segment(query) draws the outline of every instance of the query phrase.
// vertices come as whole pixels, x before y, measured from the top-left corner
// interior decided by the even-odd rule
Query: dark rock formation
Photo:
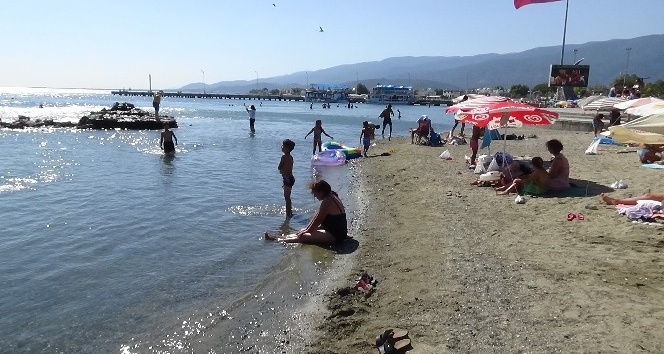
[[[121,103],[116,102],[109,110],[105,108],[97,112],[92,112],[88,115],[81,118],[78,123],[78,128],[101,129],[117,129],[115,128],[138,130],[147,129],[156,130],[163,129],[164,123],[168,123],[170,128],[177,128],[177,123],[173,117],[165,116],[161,116],[158,121],[152,113],[139,108],[135,108],[133,104],[125,102]]]
[[[116,102],[110,109],[103,108],[100,112],[92,112],[88,115],[81,118],[78,123],[68,122],[55,122],[51,119],[42,120],[38,119],[33,121],[30,117],[19,115],[18,120],[10,122],[2,122],[0,119],[0,128],[20,129],[45,127],[66,128],[97,129],[109,129],[154,130],[158,130],[163,129],[164,123],[168,123],[170,128],[177,128],[177,123],[174,117],[164,116],[160,116],[159,120],[155,119],[153,113],[137,108],[133,104],[124,102],[120,103]]]

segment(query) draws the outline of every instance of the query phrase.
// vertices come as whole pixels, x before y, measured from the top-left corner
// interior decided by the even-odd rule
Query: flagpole
[[[561,55],[560,66],[564,64],[565,44],[566,38],[566,31],[568,15],[569,1],[570,0],[566,0],[566,9],[565,14],[564,27],[562,45],[562,51]]]

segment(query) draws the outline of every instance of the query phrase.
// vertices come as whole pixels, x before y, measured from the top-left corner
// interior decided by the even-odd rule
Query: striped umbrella
[[[506,97],[500,96],[486,96],[480,98],[474,99],[470,99],[466,101],[450,106],[446,108],[445,113],[455,113],[459,111],[466,111],[486,106],[495,103],[501,102],[510,101],[510,99]]]
[[[614,109],[614,105],[620,103],[627,101],[627,99],[619,97],[606,97],[594,101],[582,107],[583,110],[590,111],[610,111]]]

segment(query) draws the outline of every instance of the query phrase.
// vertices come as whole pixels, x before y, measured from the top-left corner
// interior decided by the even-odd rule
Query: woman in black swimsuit
[[[318,211],[306,227],[295,234],[279,237],[265,233],[265,238],[269,240],[281,241],[291,243],[332,244],[344,241],[347,237],[347,220],[344,206],[338,197],[337,193],[331,190],[331,186],[325,180],[320,180],[315,182],[310,183],[309,187],[316,198],[321,201],[320,207]]]

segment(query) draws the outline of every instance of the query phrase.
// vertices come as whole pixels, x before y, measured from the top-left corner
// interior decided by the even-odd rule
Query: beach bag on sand
[[[488,172],[493,171],[499,171],[500,169],[500,167],[496,159],[493,159],[489,165],[487,169]]]
[[[452,159],[451,155],[449,151],[450,150],[445,150],[440,156],[441,159],[450,160]]]

